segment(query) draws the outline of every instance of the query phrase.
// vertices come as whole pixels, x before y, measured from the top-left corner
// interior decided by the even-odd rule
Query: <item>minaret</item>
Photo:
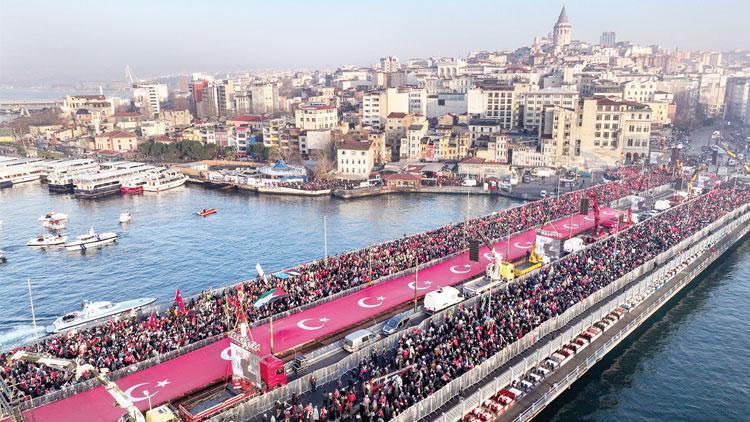
[[[562,50],[566,46],[570,44],[571,38],[571,25],[568,18],[566,11],[565,6],[563,6],[557,21],[554,26],[553,31],[553,45],[556,50]]]

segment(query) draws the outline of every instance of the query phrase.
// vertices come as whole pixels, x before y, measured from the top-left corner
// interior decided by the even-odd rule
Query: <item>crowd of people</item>
[[[346,180],[332,179],[333,180],[316,179],[314,180],[310,180],[306,182],[284,182],[276,184],[275,186],[299,190],[308,191],[333,190],[337,189],[350,190],[359,186],[359,182],[355,182]]]
[[[545,321],[563,313],[570,307],[681,241],[740,205],[750,202],[750,193],[718,189],[688,205],[676,208],[603,242],[551,265],[521,283],[511,284],[505,291],[495,292],[490,300],[486,295],[470,306],[459,305],[441,323],[432,323],[424,330],[414,329],[403,335],[395,349],[375,351],[360,364],[348,386],[332,386],[330,392],[324,392],[322,403],[276,408],[272,419],[288,421],[290,412],[296,412],[296,420],[315,420],[315,413],[331,415],[317,420],[356,419],[370,421],[387,421],[430,395],[528,333]]]
[[[232,308],[241,308],[250,313],[247,318],[252,322],[292,309],[397,272],[464,250],[468,239],[475,238],[478,231],[491,239],[500,239],[520,231],[544,224],[548,220],[564,217],[577,212],[580,198],[593,197],[602,205],[630,194],[669,182],[672,178],[669,174],[656,170],[643,175],[632,169],[621,180],[530,203],[469,221],[450,225],[297,266],[287,279],[260,277],[223,290],[207,290],[186,301],[184,312],[174,306],[166,312],[120,318],[101,325],[45,338],[34,348],[57,357],[77,360],[102,368],[116,370],[225,332],[235,325],[237,312]],[[52,370],[46,367],[24,362],[5,363],[13,350],[0,354],[0,374],[6,382],[29,397],[38,397],[69,386],[73,381],[72,374]],[[280,286],[287,295],[260,310],[250,306],[263,292]]]

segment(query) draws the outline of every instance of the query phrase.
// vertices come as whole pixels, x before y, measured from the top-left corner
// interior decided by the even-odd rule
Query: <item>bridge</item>
[[[34,100],[12,101],[6,101],[0,100],[0,114],[26,114],[31,111],[41,110],[58,107],[62,107],[65,100],[59,99],[57,100]]]

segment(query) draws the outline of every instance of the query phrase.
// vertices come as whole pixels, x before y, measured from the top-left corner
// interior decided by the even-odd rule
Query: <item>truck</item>
[[[460,291],[453,287],[449,286],[444,286],[437,290],[426,294],[424,300],[424,307],[427,312],[435,313],[454,305],[464,300],[464,296]]]

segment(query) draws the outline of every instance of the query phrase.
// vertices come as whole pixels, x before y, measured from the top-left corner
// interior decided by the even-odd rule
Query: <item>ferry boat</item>
[[[120,188],[120,193],[125,194],[131,194],[142,193],[147,182],[143,178],[139,177],[135,177],[127,180],[123,182]]]
[[[124,211],[126,212],[121,213],[119,217],[119,223],[123,224],[128,223],[129,223],[132,221],[132,217],[130,213],[128,211]]]
[[[55,235],[45,234],[41,234],[35,238],[30,239],[27,243],[27,246],[32,247],[45,247],[62,246],[67,241],[67,237],[60,234]]]
[[[187,179],[187,176],[175,170],[165,170],[160,172],[148,175],[145,180],[146,182],[142,189],[149,192],[159,192],[175,188],[184,185]]]
[[[46,330],[51,333],[57,333],[77,327],[95,322],[99,320],[136,310],[149,305],[155,302],[156,298],[141,298],[117,303],[113,303],[108,301],[97,301],[95,302],[83,301],[81,310],[72,312],[57,318]]]
[[[50,219],[43,222],[42,225],[46,228],[52,230],[57,230],[57,231],[65,229],[66,226],[64,220],[54,220]]]
[[[204,209],[196,213],[198,215],[204,217],[214,214],[218,211],[217,210],[216,208],[211,208],[209,209]]]
[[[73,160],[60,160],[40,163],[38,166],[42,171],[41,179],[42,183],[46,183],[54,175],[58,176],[77,173],[85,171],[96,171],[99,167],[98,163],[93,159],[75,159]]]
[[[81,198],[97,198],[113,194],[119,192],[123,182],[134,177],[147,172],[151,171],[155,168],[144,163],[130,162],[120,162],[113,166],[109,169],[93,174],[80,176],[74,179],[74,192],[76,197]]]
[[[31,165],[23,165],[21,166],[15,166],[3,168],[0,168],[0,188],[9,188],[17,184],[35,181],[39,180],[41,176],[42,170],[35,166]]]
[[[106,244],[115,242],[117,238],[117,234],[112,232],[108,232],[97,234],[92,227],[86,234],[77,236],[75,241],[65,243],[66,250],[73,251],[77,250],[84,251],[88,249]]]
[[[37,221],[42,222],[50,220],[66,220],[68,219],[68,215],[63,213],[58,213],[54,211],[51,211],[46,214],[42,216]]]

